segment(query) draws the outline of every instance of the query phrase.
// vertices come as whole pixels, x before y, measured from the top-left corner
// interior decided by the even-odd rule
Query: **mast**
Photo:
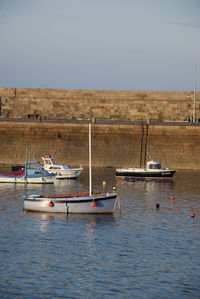
[[[196,121],[196,84],[197,70],[197,65],[195,65],[194,80],[194,96],[193,111],[193,123],[197,122]]]
[[[89,194],[91,197],[92,193],[92,176],[91,161],[91,123],[89,123]]]

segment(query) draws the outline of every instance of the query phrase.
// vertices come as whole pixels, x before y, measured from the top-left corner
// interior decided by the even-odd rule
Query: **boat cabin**
[[[159,170],[162,169],[161,164],[159,162],[155,161],[152,160],[152,161],[147,162],[147,169],[155,170]]]
[[[35,161],[31,162],[25,162],[25,171],[26,175],[30,176],[35,175],[48,174],[48,172],[41,166],[39,162]]]
[[[50,155],[46,155],[43,157],[42,158],[44,165],[44,167],[47,171],[52,170],[59,170],[64,169],[62,170],[66,169],[68,169],[70,168],[66,165],[62,165],[58,164],[54,157],[53,157]]]
[[[44,163],[45,167],[46,166],[48,165],[49,169],[54,169],[55,169],[55,165],[57,164],[56,160],[50,155],[44,155],[46,156],[42,157],[42,159]],[[53,168],[52,167],[53,165]],[[59,167],[58,168],[59,170]]]

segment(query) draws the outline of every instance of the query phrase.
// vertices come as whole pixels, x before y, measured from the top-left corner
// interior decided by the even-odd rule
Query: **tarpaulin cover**
[[[24,176],[25,174],[25,169],[19,169],[21,170],[6,172],[7,173],[2,173],[1,176]]]

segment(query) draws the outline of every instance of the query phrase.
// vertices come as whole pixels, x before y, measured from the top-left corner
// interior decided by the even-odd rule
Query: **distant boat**
[[[41,184],[54,183],[55,177],[55,175],[49,173],[41,166],[39,162],[35,161],[29,161],[24,163],[24,167],[20,166],[20,169],[0,174],[0,183],[18,183],[29,184],[27,183]]]
[[[114,188],[112,193],[96,192],[92,192],[92,180],[91,157],[91,124],[89,124],[89,192],[77,192],[68,194],[54,195],[32,195],[24,197],[24,210],[31,211],[40,212],[63,213],[68,213],[106,214],[112,214],[115,209],[117,201],[117,194]]]
[[[146,159],[148,154],[150,156],[147,151],[148,140],[149,130],[149,126],[147,123],[146,125],[142,124],[141,138],[140,151],[140,168],[117,168],[116,171],[116,177],[122,179],[128,180],[143,179],[151,179],[149,180],[156,179],[162,180],[165,179],[171,179],[175,173],[176,172],[175,170],[163,169],[160,163],[156,161],[152,160],[151,156],[150,158],[151,160],[146,163]]]
[[[156,161],[150,160],[152,161],[147,162],[146,168],[117,168],[116,171],[116,176],[117,178],[126,179],[171,179],[175,173],[177,171],[175,170],[163,169],[160,163]]]
[[[78,168],[70,168],[66,165],[58,164],[55,159],[55,158],[50,155],[46,155],[42,157],[42,159],[44,164],[43,165],[44,169],[50,173],[56,174],[56,179],[73,179],[78,177],[81,173],[83,169],[82,167]]]

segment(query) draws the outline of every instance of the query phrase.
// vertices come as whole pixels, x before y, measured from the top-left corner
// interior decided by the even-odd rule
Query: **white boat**
[[[169,170],[168,168],[164,169],[162,167],[160,163],[156,161],[150,160],[152,161],[148,161],[147,164],[146,168],[117,168],[116,171],[116,176],[117,178],[126,179],[160,179],[158,180],[165,179],[171,179],[175,173],[177,171],[175,170]]]
[[[108,193],[100,192],[92,192],[92,180],[91,157],[91,124],[89,124],[89,192],[78,192],[70,194],[52,195],[32,195],[24,197],[24,210],[29,211],[39,212],[62,213],[69,213],[99,214],[111,214],[114,212],[117,202],[117,193],[114,187],[113,192]]]
[[[41,166],[39,162],[35,161],[29,161],[24,163],[24,167],[18,170],[8,172],[0,174],[0,183],[23,183],[25,184],[30,183],[39,184],[54,183],[55,177],[55,175],[49,173]]]
[[[42,158],[44,165],[43,163],[43,168],[49,172],[50,173],[56,174],[56,179],[68,179],[77,178],[81,173],[83,169],[82,167],[78,168],[70,168],[66,165],[58,164],[55,159],[55,158],[50,155],[46,155]]]
[[[116,199],[117,195],[115,191],[112,193],[97,193],[93,192],[90,196],[89,192],[78,192],[73,194],[51,195],[31,195],[24,198],[24,210],[39,212],[64,213],[85,213],[89,214],[90,213],[94,214],[103,213],[108,213],[113,214],[116,204]]]

